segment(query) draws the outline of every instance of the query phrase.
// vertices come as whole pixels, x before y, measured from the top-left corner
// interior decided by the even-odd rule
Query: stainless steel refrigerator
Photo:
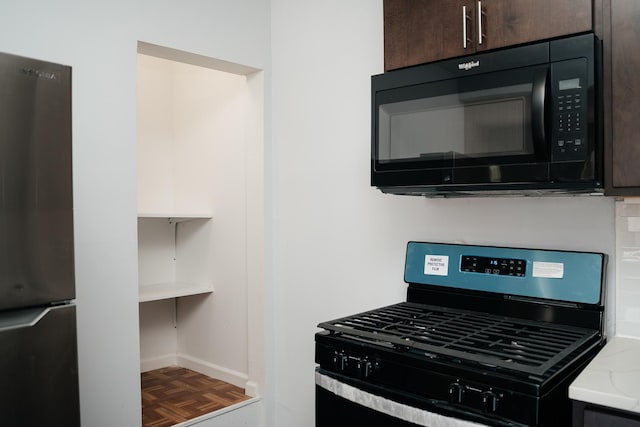
[[[77,358],[72,186],[71,131],[71,67],[0,53],[0,426],[80,426]]]

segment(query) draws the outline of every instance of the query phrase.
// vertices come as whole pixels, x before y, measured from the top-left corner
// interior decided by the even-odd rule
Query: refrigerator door
[[[0,310],[41,305],[49,302],[75,299],[73,249],[72,173],[71,152],[71,71],[70,67],[0,53],[0,294]]]
[[[0,376],[2,383],[0,390],[0,404],[1,424],[8,426],[27,426],[74,427],[80,424],[76,338],[76,316],[75,305],[69,304],[52,307],[0,312]]]

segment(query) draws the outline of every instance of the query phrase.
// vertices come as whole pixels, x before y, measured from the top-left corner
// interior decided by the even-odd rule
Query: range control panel
[[[460,270],[464,272],[470,272],[486,274],[501,275],[523,277],[526,275],[526,261],[522,259],[498,258],[475,256],[462,255]]]

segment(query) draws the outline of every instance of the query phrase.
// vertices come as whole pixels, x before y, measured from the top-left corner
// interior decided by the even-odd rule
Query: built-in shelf
[[[139,302],[146,302],[195,295],[210,293],[214,291],[213,286],[193,283],[181,282],[173,282],[169,283],[165,283],[142,285],[139,286]]]
[[[169,212],[168,212],[145,212],[137,214],[138,218],[166,218],[172,220],[176,222],[182,222],[197,219],[210,219],[213,217],[211,213],[204,212],[200,213]]]
[[[212,216],[207,213],[188,213],[182,212],[147,212],[138,214],[138,248],[139,270],[139,302],[155,301],[213,292],[213,286],[207,272],[207,264],[205,256],[210,234],[209,227]]]

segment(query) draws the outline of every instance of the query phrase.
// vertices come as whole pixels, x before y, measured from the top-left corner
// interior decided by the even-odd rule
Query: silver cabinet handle
[[[478,19],[478,45],[482,45],[484,35],[482,31],[482,16],[486,14],[482,11],[482,3],[481,1],[477,1],[477,5],[478,7],[477,11]]]
[[[463,49],[467,49],[469,40],[467,36],[467,22],[470,17],[467,14],[466,10],[466,6],[462,6],[462,16],[463,36]]]

